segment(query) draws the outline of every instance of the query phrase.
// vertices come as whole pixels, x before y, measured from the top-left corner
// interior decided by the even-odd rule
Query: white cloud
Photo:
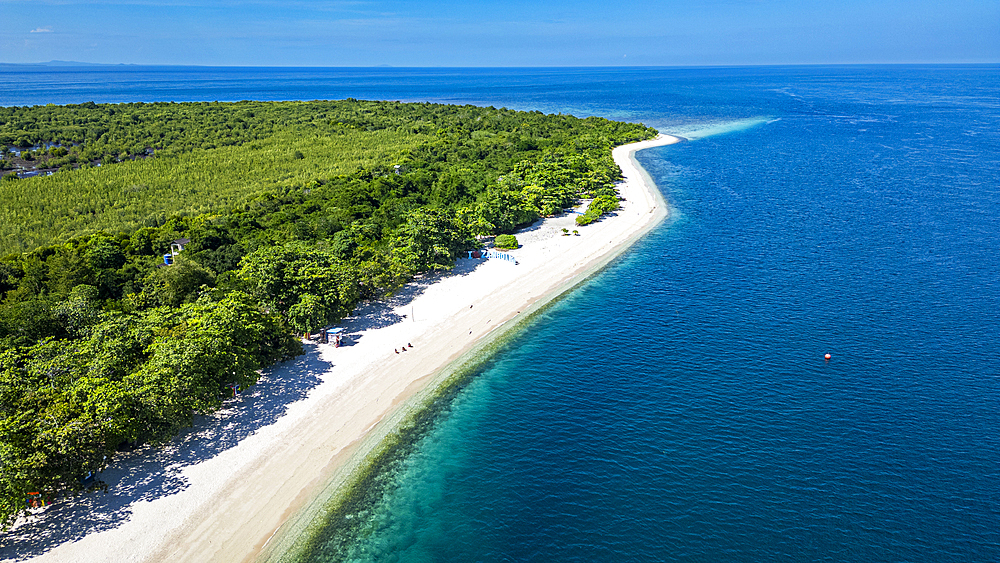
[[[51,33],[52,29],[48,27],[40,27],[30,31],[30,33]]]

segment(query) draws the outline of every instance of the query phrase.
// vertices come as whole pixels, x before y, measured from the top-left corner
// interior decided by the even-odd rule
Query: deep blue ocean
[[[312,560],[395,561],[1000,561],[1000,66],[846,66],[678,69],[242,69],[120,67],[72,69],[0,67],[0,105],[119,101],[361,98],[469,103],[640,121],[690,141],[640,152],[638,158],[657,183],[672,210],[670,218],[600,273],[545,311],[501,348],[415,438],[412,452],[384,469],[378,496],[352,517],[359,523],[349,537],[327,529]]]

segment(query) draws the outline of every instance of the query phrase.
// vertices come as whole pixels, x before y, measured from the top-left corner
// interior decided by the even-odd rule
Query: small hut
[[[171,243],[171,254],[176,255],[183,251],[184,247],[191,242],[189,238],[182,238],[176,239]]]
[[[341,327],[331,328],[326,330],[324,334],[326,344],[327,343],[332,343],[334,347],[338,347],[341,345],[342,339],[345,335],[345,329]]]
[[[170,252],[163,255],[164,263],[166,266],[173,265],[175,261],[174,258],[182,252],[185,246],[191,242],[189,238],[180,238],[173,241],[170,246]]]

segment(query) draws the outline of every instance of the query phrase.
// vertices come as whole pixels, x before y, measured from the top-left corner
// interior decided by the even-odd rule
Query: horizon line
[[[98,63],[75,61],[52,60],[44,62],[22,63],[0,62],[0,66],[38,66],[66,68],[71,67],[161,67],[205,68],[308,69],[574,69],[595,68],[630,69],[675,68],[679,69],[712,68],[752,68],[775,67],[829,67],[862,66],[980,66],[1000,65],[1000,61],[904,62],[863,62],[793,63],[728,64],[630,65],[587,65],[477,66],[453,65],[422,66],[414,65],[357,65],[333,66],[307,65],[303,66],[287,65],[222,65],[198,64]]]

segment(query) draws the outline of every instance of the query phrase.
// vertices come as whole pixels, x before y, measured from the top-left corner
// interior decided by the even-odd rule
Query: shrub
[[[593,200],[584,214],[576,216],[576,223],[581,226],[589,224],[597,220],[604,215],[616,210],[620,207],[617,199],[611,196],[602,195]]]
[[[503,234],[497,236],[494,242],[496,247],[502,249],[516,249],[519,245],[515,235]]]

